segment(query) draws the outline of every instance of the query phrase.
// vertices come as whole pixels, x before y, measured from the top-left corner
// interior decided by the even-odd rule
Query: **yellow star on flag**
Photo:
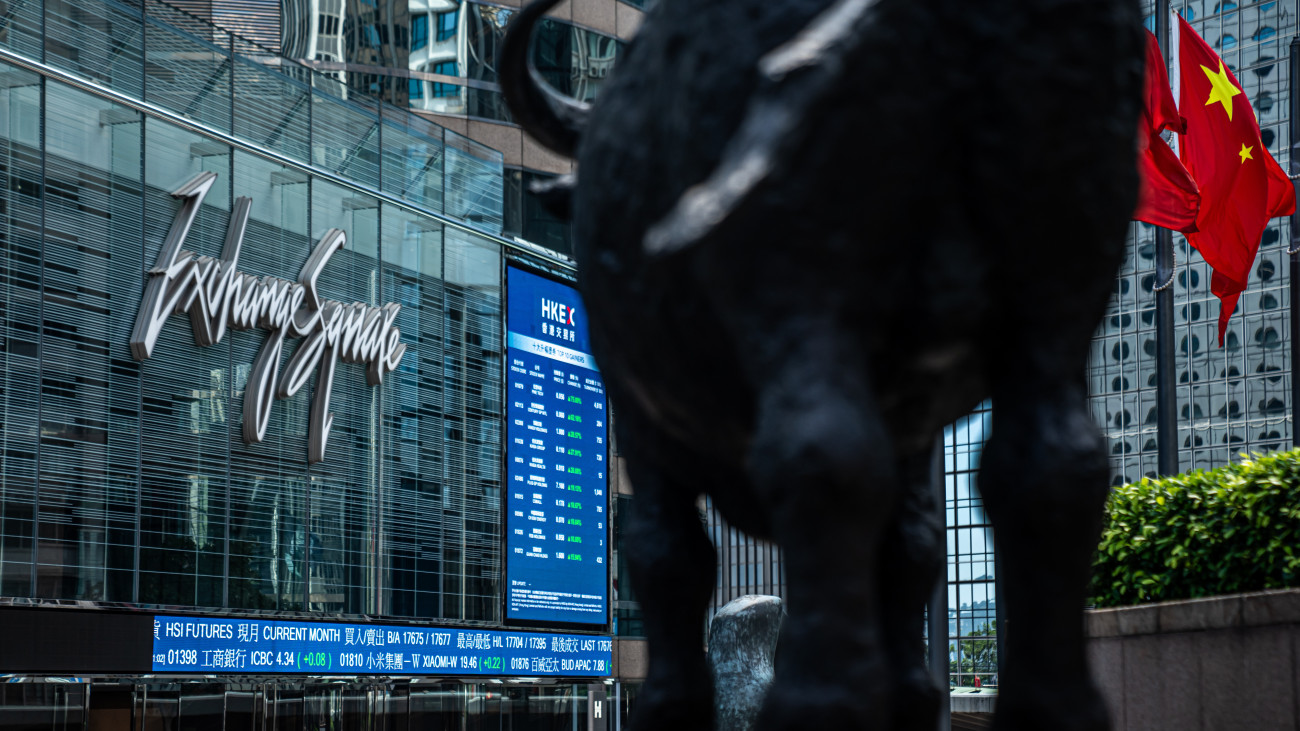
[[[1250,146],[1247,146],[1243,144],[1242,148],[1239,152],[1239,155],[1243,164],[1248,159],[1253,159],[1251,152],[1254,148]]]
[[[1221,104],[1227,113],[1229,120],[1233,117],[1233,97],[1242,93],[1240,89],[1235,86],[1229,78],[1224,68],[1222,60],[1219,60],[1219,69],[1217,73],[1202,65],[1201,68],[1207,77],[1211,85],[1210,95],[1206,103],[1207,106],[1217,102]]]

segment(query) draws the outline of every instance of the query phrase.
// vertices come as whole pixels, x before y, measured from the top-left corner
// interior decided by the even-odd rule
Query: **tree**
[[[949,669],[950,685],[962,685],[964,681],[973,682],[973,677],[978,677],[982,685],[995,685],[998,669],[996,631],[996,621],[991,621],[978,626],[966,634],[956,645],[950,644],[949,649],[950,664]],[[962,676],[974,676],[969,679]]]

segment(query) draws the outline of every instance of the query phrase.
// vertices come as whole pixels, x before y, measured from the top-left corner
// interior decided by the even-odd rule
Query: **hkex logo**
[[[576,325],[574,318],[575,308],[567,306],[561,303],[542,298],[542,313],[544,318],[566,325]]]

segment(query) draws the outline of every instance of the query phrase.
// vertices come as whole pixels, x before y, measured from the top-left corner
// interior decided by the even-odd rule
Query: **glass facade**
[[[347,179],[350,183],[391,194],[418,207],[471,223],[493,235],[501,230],[502,174],[500,153],[409,113],[350,91],[335,75],[315,72],[308,66],[267,54],[264,48],[158,0],[120,4],[112,0],[77,3],[74,10],[56,0],[45,3],[23,3],[17,20],[0,35],[0,46],[110,91],[156,106],[218,136],[227,135],[282,157],[288,163],[311,167]],[[41,42],[42,18],[48,34]]]
[[[351,72],[326,67],[323,55],[298,64],[190,13],[203,3],[34,0],[8,6],[0,42],[0,613],[51,612],[91,624],[106,616],[168,613],[501,627],[503,271],[507,259],[571,278],[560,259],[502,240],[505,174],[500,153],[348,86]],[[614,729],[626,714],[626,697],[615,682],[516,677],[503,667],[492,679],[274,676],[167,677],[123,673],[119,667],[149,668],[143,634],[123,639],[140,658],[80,659],[74,677],[46,677],[11,637],[0,637],[0,728],[368,729],[413,727],[575,729],[594,713],[593,688],[600,693]],[[245,200],[249,215],[239,243],[238,269],[260,285],[295,279],[326,231],[341,229],[347,239],[314,281],[321,299],[364,306],[401,305],[395,321],[407,350],[394,371],[372,386],[364,363],[340,362],[333,380],[328,444],[322,461],[311,463],[312,387],[273,402],[264,440],[246,440],[243,415],[269,325],[231,331],[203,348],[181,312],[167,319],[148,357],[138,360],[130,345],[151,272],[184,204],[177,188],[203,174],[215,176],[183,239],[181,260],[222,255]],[[359,28],[354,13],[313,17],[317,41],[333,34],[408,47],[401,28]],[[423,43],[429,48],[464,36],[465,11],[429,14]],[[432,72],[459,77],[428,88],[426,98],[458,96],[466,68],[453,59]],[[292,359],[307,341],[290,337],[279,363]],[[264,31],[249,17],[248,35]],[[363,63],[391,63],[382,53]]]
[[[420,111],[509,122],[511,118],[501,93],[497,77],[497,53],[514,9],[504,5],[456,0],[412,0],[408,2],[352,0],[325,2],[285,1],[279,23],[282,53],[336,78],[356,90]],[[553,19],[545,19],[539,24],[533,48],[534,64],[554,88],[579,100],[593,100],[622,50],[622,42],[608,35]],[[218,6],[240,7],[249,0],[231,0]]]
[[[213,22],[240,35],[236,42],[251,56],[294,58],[298,66],[315,70],[316,79],[333,84],[339,97],[358,100],[371,96],[428,115],[451,115],[508,124],[513,121],[499,86],[497,56],[509,21],[516,9],[496,3],[438,0],[286,0],[271,12],[266,0],[176,0],[167,10],[172,25],[210,28]],[[586,102],[595,99],[624,47],[623,41],[605,33],[548,17],[537,24],[532,61],[547,82],[562,93]],[[504,221],[496,231],[568,255],[573,250],[568,223],[548,213],[528,190],[530,182],[554,179],[555,174],[515,167],[504,172]],[[425,194],[441,196],[440,189]]]
[[[997,686],[997,594],[993,534],[977,488],[981,452],[992,426],[990,403],[986,401],[969,415],[958,420],[944,430],[943,445],[945,503],[949,675],[951,685],[961,687],[975,686],[977,677],[981,686]]]
[[[230,146],[52,80],[5,65],[0,71],[17,84],[0,91],[5,218],[4,247],[4,469],[0,479],[0,551],[6,596],[456,619],[498,620],[500,396],[500,248],[494,242],[322,178]],[[249,195],[253,203],[240,263],[247,272],[293,276],[325,229],[343,228],[348,244],[321,273],[321,295],[344,302],[403,304],[398,324],[412,349],[380,389],[369,388],[362,366],[342,363],[333,390],[334,425],[325,462],[307,465],[308,394],[303,391],[274,408],[267,439],[259,444],[244,443],[236,416],[263,332],[236,332],[217,346],[199,348],[183,319],[169,320],[150,359],[134,363],[127,348],[145,277],[176,211],[172,187],[203,170],[219,173],[185,245],[210,256],[221,250],[232,199]],[[44,140],[20,129],[43,118]]]
[[[1260,252],[1247,287],[1229,324],[1223,348],[1217,345],[1218,300],[1210,292],[1210,268],[1180,233],[1175,233],[1174,333],[1179,470],[1221,466],[1247,453],[1289,448],[1292,442],[1289,288],[1286,250],[1291,234],[1289,220],[1281,218],[1271,221],[1262,238]],[[1132,224],[1125,260],[1104,320],[1096,334],[1088,367],[1093,418],[1105,431],[1110,452],[1112,484],[1119,485],[1157,474],[1156,404],[1155,227],[1141,223]],[[1172,4],[1236,74],[1260,122],[1262,143],[1286,170],[1290,162],[1289,117],[1291,87],[1288,83],[1289,41],[1296,33],[1297,4],[1293,1],[1239,2],[1197,1]]]
[[[785,596],[785,581],[782,571],[782,555],[780,549],[768,542],[758,540],[729,525],[713,505],[711,500],[706,499],[704,512],[708,534],[718,550],[718,564],[714,595],[709,611],[711,615],[732,600],[745,595],[754,594]]]
[[[615,563],[613,604],[615,620],[615,634],[626,637],[644,637],[643,617],[640,606],[632,587],[626,550],[626,527],[636,509],[636,502],[634,497],[627,495],[618,495],[614,502],[614,544],[613,559]]]
[[[451,681],[374,683],[361,681],[320,682],[287,680],[275,682],[145,681],[55,682],[51,679],[32,679],[36,681],[0,685],[0,728],[72,731],[83,729],[148,729],[301,731],[307,729],[354,731],[420,729],[424,731],[571,731],[587,727],[592,687],[586,684],[519,686]],[[618,729],[636,692],[620,693],[613,683],[595,687],[607,691],[608,729]]]
[[[148,618],[165,607],[167,613],[474,627],[501,627],[501,509],[504,262],[510,259],[566,277],[565,266],[502,240],[502,155],[399,108],[350,93],[335,77],[285,60],[166,4],[48,2],[16,5],[0,35],[0,614],[62,638],[67,622],[97,629],[110,617]],[[604,679],[518,678],[506,670],[470,682],[437,677],[244,675],[193,677],[158,670],[145,630],[70,650],[69,678],[37,672],[42,655],[13,636],[0,636],[0,729],[478,729],[576,729],[600,705],[617,726],[625,707],[619,684]],[[325,459],[309,464],[313,387],[273,401],[264,440],[245,438],[244,406],[271,324],[229,330],[213,344],[196,344],[199,305],[166,318],[147,358],[132,350],[135,328],[158,258],[186,203],[175,191],[204,174],[212,186],[196,207],[177,261],[212,262],[235,242],[247,292],[294,280],[328,231],[339,228],[347,237],[313,282],[321,300],[365,307],[401,305],[393,323],[407,351],[376,386],[364,362],[339,361],[333,378]],[[290,337],[277,363],[284,369],[308,340]]]
[[[3,471],[0,475],[0,559],[6,596],[497,621],[498,615],[500,440],[501,248],[494,241],[295,167],[288,166],[13,66],[2,67],[11,85],[0,91],[4,269]],[[398,370],[372,389],[360,364],[340,364],[331,399],[334,421],[325,461],[307,465],[308,391],[275,405],[265,442],[246,444],[238,424],[245,384],[265,333],[233,332],[217,346],[199,348],[182,317],[168,321],[149,360],[133,361],[127,346],[140,302],[146,267],[152,264],[179,205],[168,192],[202,170],[219,174],[184,245],[212,257],[221,250],[233,200],[247,195],[253,202],[239,263],[245,272],[294,277],[318,237],[331,227],[345,230],[348,245],[329,262],[318,281],[322,296],[342,302],[403,305],[397,324],[409,349]],[[43,138],[22,128],[32,122]]]
[[[160,606],[499,623],[503,241],[490,235],[501,223],[501,155],[397,108],[345,94],[331,77],[247,51],[241,39],[162,4],[79,3],[75,9],[51,0],[23,4],[0,42],[0,175],[0,506],[0,597]],[[199,256],[217,257],[238,199],[252,199],[238,267],[253,276],[295,279],[316,242],[330,229],[343,229],[347,243],[322,270],[317,285],[323,299],[374,306],[396,302],[405,357],[377,388],[369,384],[364,364],[340,362],[333,384],[330,437],[324,461],[308,465],[310,388],[274,404],[265,440],[249,444],[241,430],[244,392],[266,333],[258,329],[229,332],[218,344],[200,348],[185,317],[169,318],[148,359],[134,360],[129,344],[147,279],[181,204],[171,192],[200,172],[217,175],[182,245]],[[291,339],[284,360],[304,341]]]

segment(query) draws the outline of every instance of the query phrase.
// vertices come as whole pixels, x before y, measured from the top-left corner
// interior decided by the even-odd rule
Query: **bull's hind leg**
[[[887,530],[879,561],[884,624],[888,629],[884,636],[885,647],[894,669],[891,731],[932,731],[935,727],[942,691],[931,676],[924,650],[923,635],[924,610],[943,568],[945,549],[943,514],[932,485],[935,455],[932,449],[908,455],[900,460],[899,470],[903,491]],[[937,641],[947,643],[946,636]]]
[[[758,723],[762,731],[866,728],[889,717],[890,671],[881,636],[881,613],[878,576],[883,527],[898,496],[893,452],[865,375],[864,359],[852,344],[839,341],[832,329],[805,322],[796,337],[782,343],[781,356],[761,377],[757,430],[751,453],[751,473],[758,496],[771,517],[773,535],[783,550],[789,614],[778,646],[776,676]]]
[[[641,606],[649,656],[648,676],[632,720],[633,731],[709,731],[712,726],[712,683],[704,650],[704,613],[715,586],[716,552],[706,533],[695,501],[701,491],[678,480],[674,475],[702,473],[693,457],[671,444],[642,420],[633,427],[637,415],[629,409],[620,412],[620,437],[635,495],[628,525],[627,542],[632,584]]]
[[[1099,539],[1102,507],[1107,495],[1107,465],[1101,437],[1086,408],[1086,394],[1082,368],[1068,368],[1063,377],[1039,362],[1040,371],[1009,379],[994,390],[994,431],[984,453],[979,485],[993,523],[1000,564],[1006,625],[999,700],[993,728],[1003,731],[1050,729],[1068,731],[1104,731],[1108,726],[1105,708],[1089,674],[1085,657],[1082,613],[1091,560]]]

